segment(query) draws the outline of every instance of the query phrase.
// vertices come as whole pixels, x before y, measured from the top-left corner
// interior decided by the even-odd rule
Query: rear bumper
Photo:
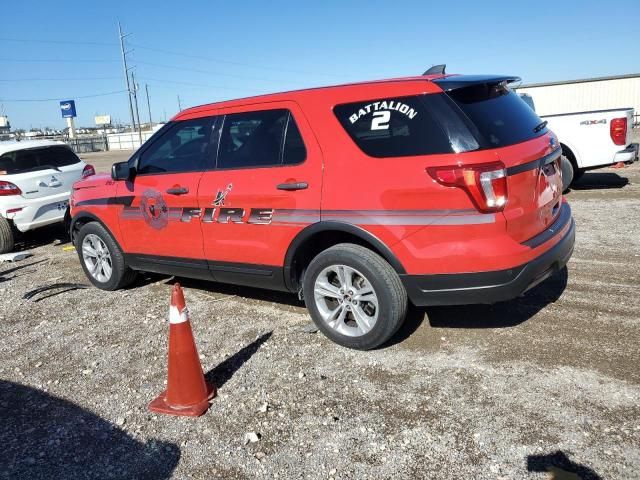
[[[614,159],[614,163],[621,162],[632,162],[638,159],[638,143],[631,143],[631,144],[624,149],[625,150],[618,151],[615,155]]]
[[[524,244],[533,247],[547,242],[560,232],[565,230],[563,238],[551,248],[532,260],[522,265],[505,270],[452,274],[420,275],[400,275],[402,281],[410,299],[416,306],[442,305],[490,304],[515,298],[544,280],[565,266],[572,254],[575,240],[575,224],[568,204],[563,204],[565,210],[551,227]],[[563,228],[569,223],[569,229]]]
[[[26,199],[21,196],[4,197],[3,203],[0,207],[0,215],[12,221],[15,226],[19,231],[24,232],[43,226],[63,221],[68,204],[70,192],[64,192],[54,195],[32,199]]]

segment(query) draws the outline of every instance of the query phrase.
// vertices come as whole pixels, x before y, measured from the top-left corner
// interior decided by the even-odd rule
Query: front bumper
[[[638,147],[639,147],[638,143],[632,143],[624,149],[616,153],[614,159],[614,163],[621,162],[632,162],[638,160]]]
[[[515,298],[541,282],[565,266],[572,254],[575,240],[575,224],[569,207],[565,204],[566,208],[553,225],[540,234],[525,243],[532,247],[543,244],[551,239],[569,223],[569,228],[559,242],[539,256],[525,264],[505,270],[451,274],[421,275],[400,275],[402,281],[410,299],[416,306],[483,304],[490,304]]]

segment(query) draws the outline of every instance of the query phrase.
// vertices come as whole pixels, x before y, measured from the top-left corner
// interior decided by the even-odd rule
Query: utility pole
[[[131,90],[129,82],[128,70],[126,58],[126,54],[124,48],[124,38],[130,34],[123,35],[120,22],[118,20],[118,25],[119,37],[123,67],[125,79],[125,83],[128,96],[130,111],[131,120],[132,126],[133,131],[135,131],[135,123],[134,114],[131,96]]]
[[[133,92],[135,111],[135,115],[137,120],[138,126],[138,130],[140,145],[142,145],[142,134],[140,120],[138,105],[137,96],[138,85],[136,84],[135,79],[134,72],[131,72],[132,82],[133,88]]]
[[[150,105],[149,95],[148,84],[145,84],[145,86],[146,96],[148,109],[149,123],[151,130],[153,127]]]
[[[178,93],[177,98],[179,109],[180,112],[182,110],[180,96],[179,98],[179,94]]]

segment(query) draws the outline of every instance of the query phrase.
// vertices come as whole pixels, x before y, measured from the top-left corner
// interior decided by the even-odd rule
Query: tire
[[[126,265],[122,251],[109,232],[100,224],[96,222],[91,222],[82,226],[77,235],[75,244],[82,267],[87,277],[94,286],[100,289],[110,291],[119,289],[127,286],[135,280],[137,273]],[[111,273],[107,276],[108,270],[104,263],[110,266]],[[93,265],[97,268],[92,272],[88,265]],[[92,250],[96,257],[89,254]]]
[[[13,250],[15,243],[14,235],[11,223],[6,219],[4,217],[0,217],[0,254],[11,252]]]
[[[566,192],[573,181],[574,177],[574,168],[571,162],[566,156],[562,155],[561,158],[562,185],[563,192]]]
[[[358,245],[345,243],[333,246],[317,255],[307,267],[303,282],[303,288],[305,303],[316,326],[332,341],[344,347],[360,350],[368,350],[378,347],[390,339],[401,326],[406,317],[408,305],[407,295],[398,275],[384,259],[370,250]],[[364,298],[369,300],[357,300],[358,290],[371,290]],[[348,287],[352,285],[351,292],[345,287],[340,295],[340,286]]]

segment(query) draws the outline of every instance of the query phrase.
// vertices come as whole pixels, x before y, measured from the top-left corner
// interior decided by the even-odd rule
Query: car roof
[[[26,149],[36,148],[40,147],[57,146],[64,146],[68,148],[66,144],[62,141],[48,140],[42,139],[44,140],[32,140],[10,141],[6,141],[0,142],[0,155],[9,152]]]
[[[231,107],[245,105],[251,103],[273,102],[287,100],[294,100],[300,96],[313,95],[323,92],[339,90],[347,90],[356,88],[367,85],[381,84],[431,81],[457,75],[446,75],[439,74],[435,75],[424,75],[358,82],[329,86],[316,87],[262,95],[246,97],[196,106],[183,110],[176,115],[172,120],[181,120],[190,117],[199,112],[210,109]]]

